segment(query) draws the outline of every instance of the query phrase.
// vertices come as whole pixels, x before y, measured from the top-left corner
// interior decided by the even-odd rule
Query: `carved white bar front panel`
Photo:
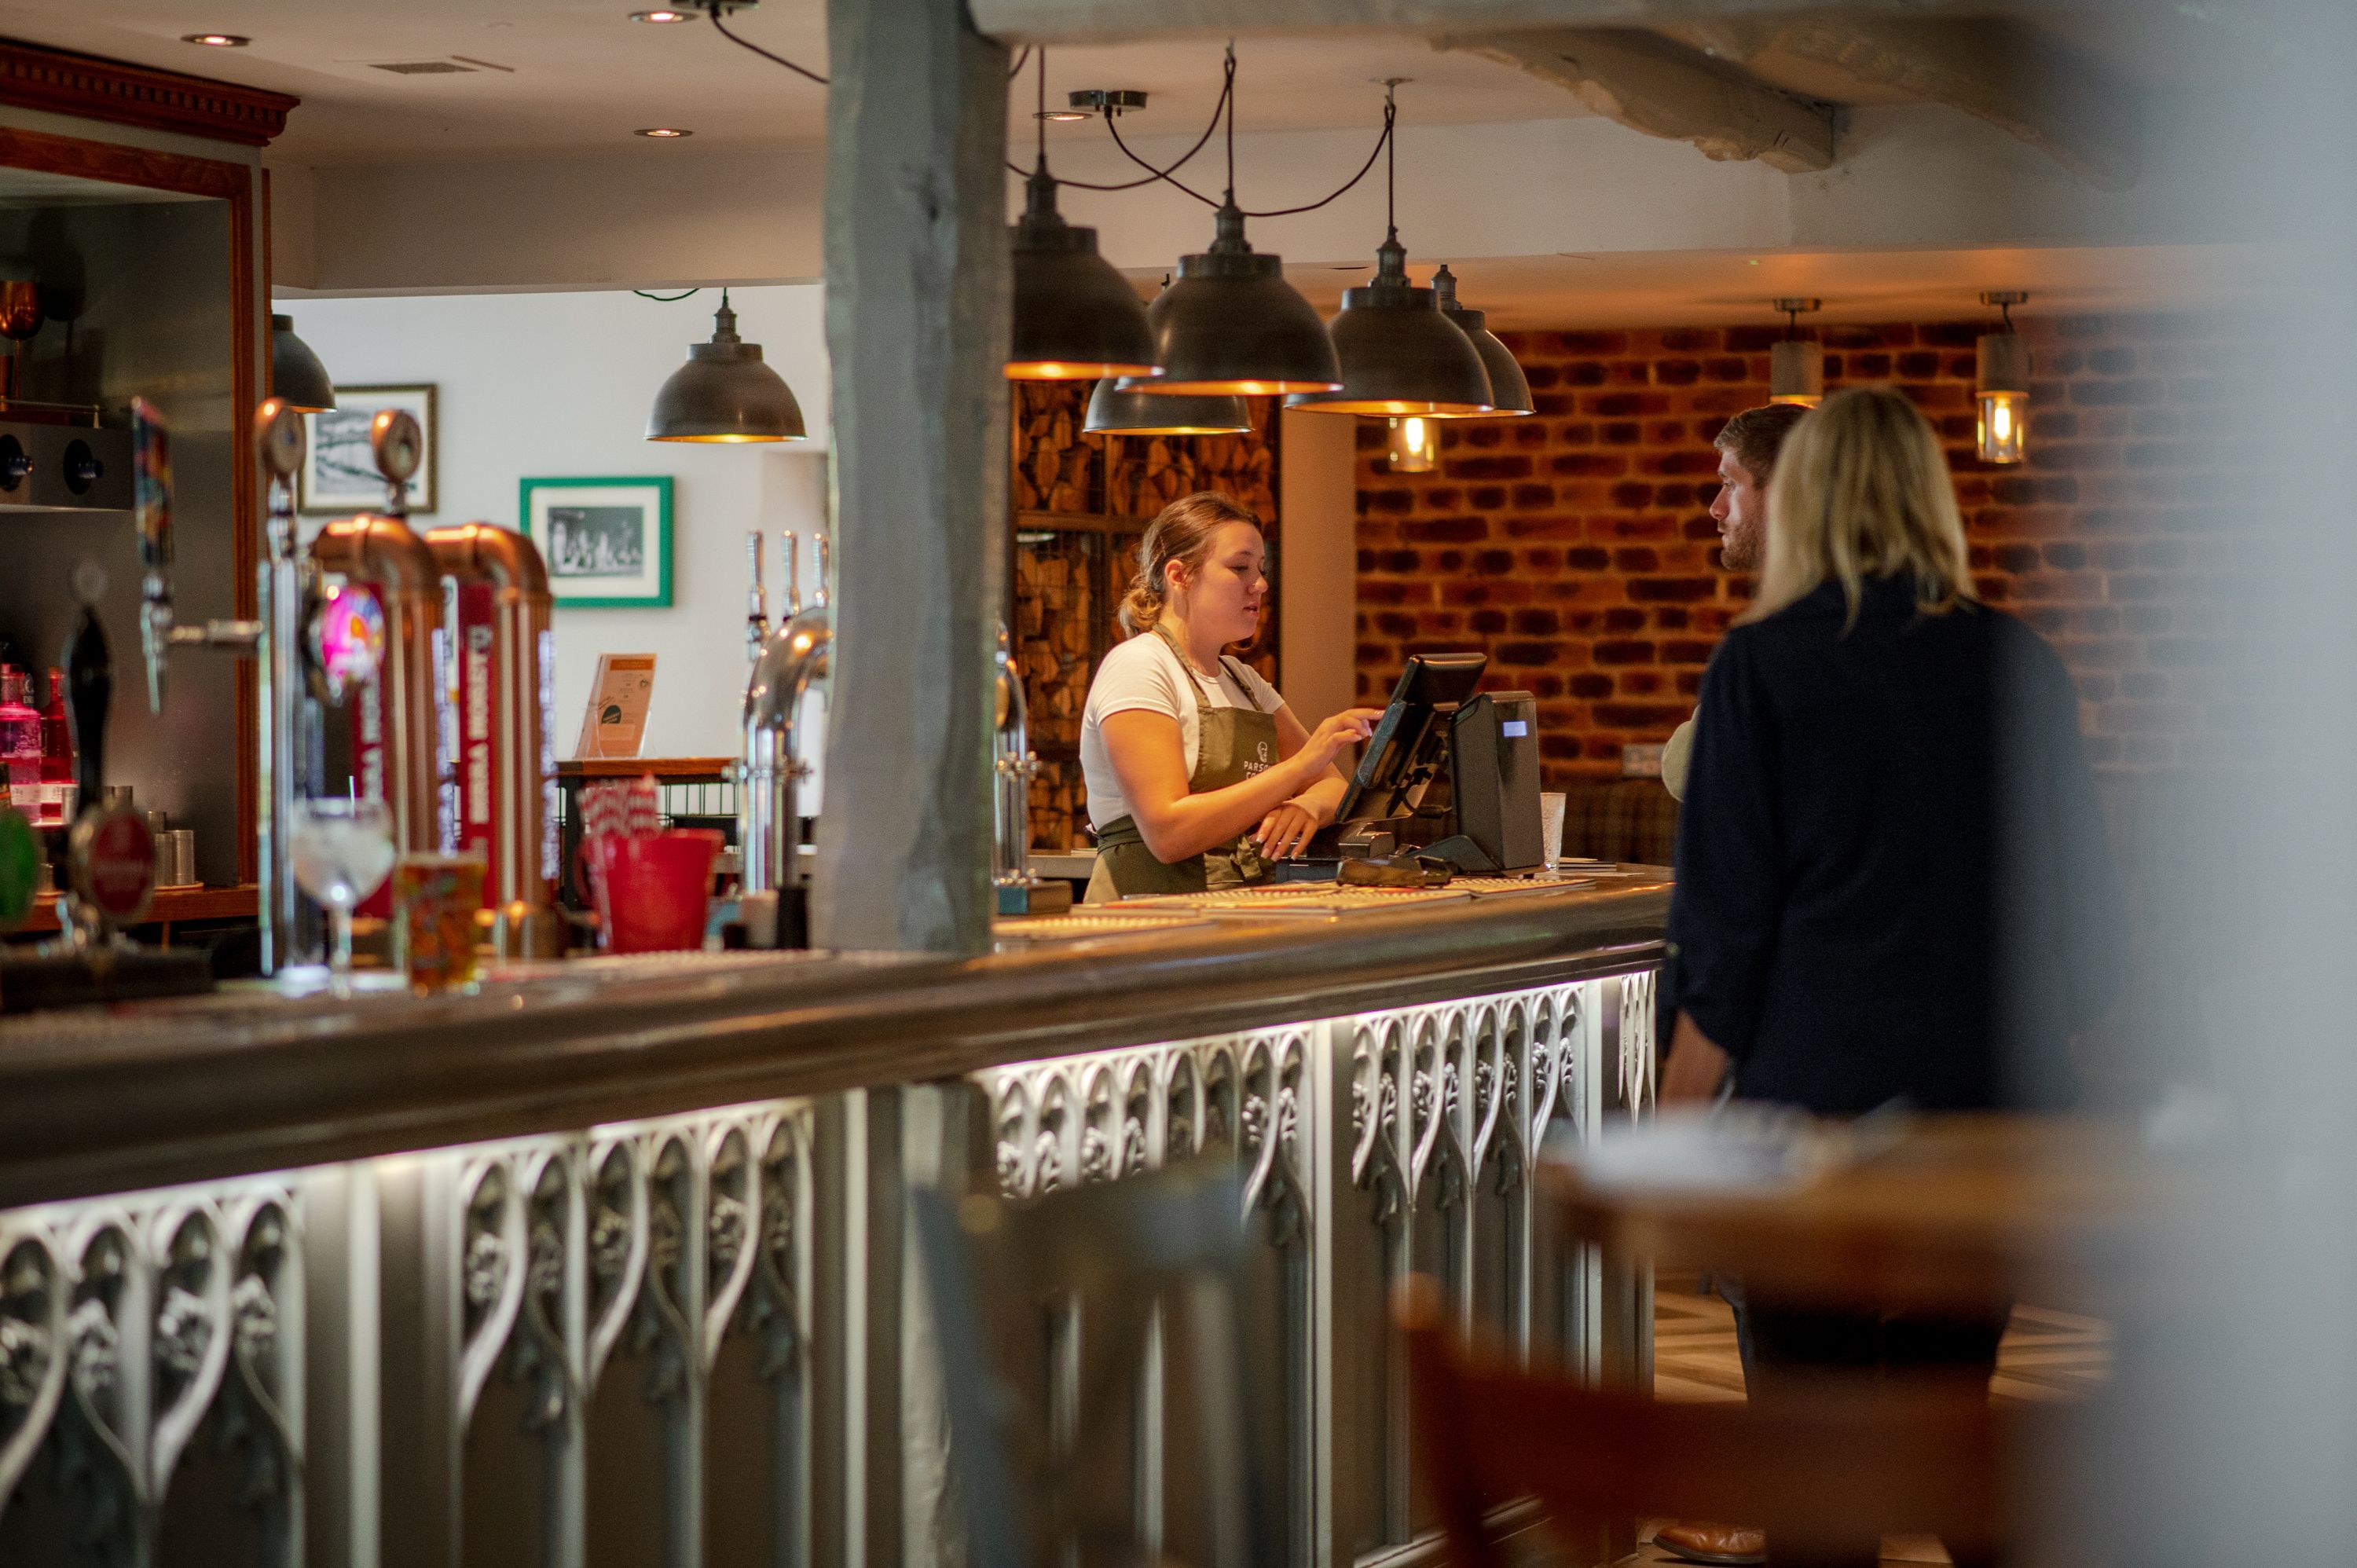
[[[1238,1291],[1253,1329],[1240,1389],[1270,1487],[1267,1526],[1298,1568],[1406,1567],[1432,1553],[1431,1521],[1415,1512],[1405,1369],[1388,1325],[1390,1293],[1412,1271],[1440,1280],[1460,1322],[1598,1376],[1642,1364],[1642,1296],[1558,1245],[1532,1179],[1541,1148],[1650,1102],[1654,1035],[1650,969],[1524,990],[1017,1064],[935,1083],[750,1104],[0,1213],[0,1562],[51,1568],[889,1568],[961,1556],[933,1415],[940,1404],[922,1294],[906,1268],[901,1196],[909,1181],[957,1180],[1020,1198],[1211,1154],[1237,1164],[1250,1262]],[[1206,1562],[1204,1484],[1190,1462],[1188,1353],[1156,1334],[1117,1391],[1078,1387],[1077,1321],[1043,1355],[1044,1423],[1104,1396],[1136,1411],[1136,1522],[1157,1555]]]

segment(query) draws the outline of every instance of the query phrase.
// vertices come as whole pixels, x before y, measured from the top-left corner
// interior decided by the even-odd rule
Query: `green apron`
[[[1248,832],[1228,846],[1201,853],[1172,865],[1160,862],[1146,846],[1132,817],[1125,814],[1097,831],[1097,860],[1083,901],[1097,904],[1125,896],[1197,892],[1264,882],[1269,874]],[[1275,765],[1280,756],[1275,714],[1259,710],[1254,685],[1235,671],[1233,659],[1222,659],[1251,709],[1204,706],[1200,690],[1196,692],[1200,752],[1188,786],[1191,795],[1237,785]],[[1173,641],[1157,628],[1196,685],[1200,680]]]

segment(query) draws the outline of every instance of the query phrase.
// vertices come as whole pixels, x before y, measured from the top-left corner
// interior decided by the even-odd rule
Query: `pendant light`
[[[1145,309],[1127,280],[1098,253],[1095,229],[1067,224],[1056,207],[1057,182],[1049,175],[1045,142],[1045,49],[1039,50],[1039,145],[1034,169],[1028,179],[1026,212],[1011,231],[1013,271],[1013,328],[1010,353],[1003,371],[1007,379],[1057,381],[1123,376],[1153,377],[1161,373]]]
[[[804,419],[792,392],[777,371],[763,361],[760,346],[743,342],[737,330],[737,319],[725,289],[710,342],[690,345],[688,360],[671,374],[659,391],[647,426],[646,440],[742,444],[806,439]]]
[[[1821,342],[1798,338],[1797,315],[1820,310],[1821,298],[1792,297],[1772,300],[1773,308],[1788,314],[1787,338],[1771,346],[1770,403],[1814,409],[1824,401],[1824,354]]]
[[[1995,465],[2015,465],[2026,460],[2026,424],[2030,382],[2030,356],[2025,340],[2015,330],[2009,316],[2012,306],[2027,303],[2028,294],[2018,291],[1990,291],[1979,295],[1983,304],[2001,308],[2005,330],[1981,336],[1976,344],[1977,453],[1982,461]]]
[[[1251,417],[1242,398],[1236,395],[1158,393],[1125,386],[1109,378],[1098,382],[1086,405],[1083,432],[1095,435],[1178,435],[1240,434],[1252,430]],[[1161,285],[1166,292],[1172,282],[1167,274]]]
[[[1253,428],[1243,399],[1231,395],[1178,395],[1124,390],[1109,378],[1098,382],[1088,402],[1084,423],[1087,434],[1108,435],[1188,435],[1243,434]]]
[[[1394,473],[1415,474],[1432,472],[1438,463],[1438,429],[1437,422],[1429,416],[1405,416],[1390,420],[1386,448],[1388,468]]]
[[[1457,279],[1445,263],[1434,274],[1432,285],[1438,310],[1472,340],[1490,378],[1494,404],[1491,417],[1529,415],[1536,413],[1524,373],[1511,351],[1496,335],[1486,328],[1486,313],[1459,306],[1457,297]]]
[[[336,391],[321,360],[296,332],[291,316],[274,313],[271,317],[272,336],[270,393],[293,409],[305,413],[323,412],[337,407]]]
[[[1496,400],[1480,351],[1466,332],[1438,310],[1433,288],[1414,285],[1405,271],[1405,252],[1397,237],[1393,191],[1395,170],[1394,110],[1388,82],[1385,110],[1387,171],[1387,235],[1377,251],[1378,270],[1370,284],[1344,291],[1341,312],[1328,325],[1342,373],[1340,388],[1288,398],[1287,406],[1322,413],[1404,416],[1470,416],[1490,414]]]
[[[1245,216],[1234,198],[1234,55],[1231,46],[1226,64],[1227,188],[1215,215],[1215,237],[1208,251],[1180,258],[1177,279],[1147,309],[1157,360],[1165,373],[1155,380],[1126,379],[1118,390],[1166,394],[1263,395],[1329,390],[1341,385],[1334,344],[1313,306],[1283,277],[1281,257],[1254,252],[1244,234]]]

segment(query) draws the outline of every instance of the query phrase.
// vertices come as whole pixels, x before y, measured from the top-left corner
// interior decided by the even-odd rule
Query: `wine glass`
[[[374,800],[325,798],[295,801],[289,843],[293,872],[303,891],[328,910],[334,936],[329,968],[331,991],[338,996],[350,995],[352,950],[351,923],[354,908],[382,886],[395,863],[391,814],[384,802]]]

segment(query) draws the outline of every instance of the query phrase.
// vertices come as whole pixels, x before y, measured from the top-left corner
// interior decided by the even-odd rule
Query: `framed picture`
[[[527,478],[522,480],[520,510],[524,530],[543,555],[555,604],[581,607],[668,607],[672,602],[673,479],[669,477]]]
[[[383,510],[385,482],[377,471],[370,443],[371,424],[376,413],[384,409],[402,409],[416,419],[424,438],[419,467],[407,485],[409,511],[429,515],[438,509],[436,469],[438,452],[435,384],[338,386],[338,407],[305,415],[308,447],[298,478],[298,509],[306,515],[338,515]]]

